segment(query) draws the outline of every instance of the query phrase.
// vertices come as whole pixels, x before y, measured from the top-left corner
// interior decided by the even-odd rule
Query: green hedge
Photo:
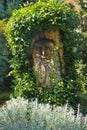
[[[76,51],[78,48],[79,43],[81,40],[80,36],[77,29],[78,29],[79,25],[79,19],[78,14],[63,3],[53,1],[49,2],[38,2],[32,5],[33,4],[31,4],[13,12],[13,14],[8,23],[7,26],[8,33],[7,34],[8,44],[9,44],[12,55],[13,56],[11,60],[11,66],[13,69],[11,73],[12,73],[15,79],[14,82],[14,95],[17,96],[24,96],[30,98],[34,97],[38,97],[41,101],[46,102],[54,103],[58,104],[62,104],[68,101],[73,104],[77,102],[79,90],[80,90],[79,85],[76,80],[78,76],[76,70],[75,65],[77,58],[77,53]],[[60,29],[62,37],[63,47],[64,47],[65,63],[66,74],[61,80],[58,84],[51,86],[50,89],[44,89],[42,94],[39,93],[35,82],[35,78],[33,74],[32,56],[30,54],[30,46],[32,38],[33,38],[38,31],[45,31],[54,29]]]

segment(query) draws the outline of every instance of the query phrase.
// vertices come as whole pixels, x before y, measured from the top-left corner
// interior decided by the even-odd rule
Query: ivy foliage
[[[41,101],[46,102],[61,104],[65,103],[67,100],[71,103],[77,101],[77,94],[79,91],[79,86],[76,82],[77,72],[76,74],[75,66],[75,62],[77,58],[76,54],[77,52],[76,51],[78,47],[79,42],[81,41],[79,37],[79,33],[78,33],[77,29],[79,25],[79,18],[77,13],[73,10],[63,3],[54,1],[46,2],[37,2],[24,7],[18,10],[14,10],[12,16],[9,21],[7,25],[7,29],[8,33],[7,34],[8,44],[9,44],[12,55],[13,56],[11,60],[11,66],[13,69],[11,73],[14,75],[14,85],[15,83],[14,92],[15,96],[35,97],[37,96]],[[60,29],[62,37],[63,41],[62,39],[64,49],[65,61],[66,67],[65,65],[66,73],[64,77],[62,75],[62,81],[61,81],[57,84],[52,86],[48,91],[48,89],[44,89],[42,93],[38,93],[38,87],[35,82],[35,78],[33,74],[33,66],[32,57],[30,53],[30,47],[32,38],[34,37],[37,32],[50,30],[54,30],[55,29]]]

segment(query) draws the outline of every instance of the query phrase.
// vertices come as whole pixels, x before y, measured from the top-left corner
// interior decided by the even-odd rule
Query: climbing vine
[[[54,1],[55,2],[50,1],[52,2],[37,2],[34,4],[27,5],[18,10],[14,10],[12,16],[9,21],[7,25],[7,29],[8,31],[7,35],[8,43],[9,44],[12,55],[11,63],[12,73],[14,77],[14,92],[15,96],[23,96],[31,98],[34,97],[38,97],[41,101],[46,102],[54,103],[58,104],[62,104],[68,101],[71,103],[76,103],[74,102],[78,100],[77,95],[80,89],[77,84],[76,79],[78,77],[76,72],[75,65],[77,58],[76,50],[78,49],[79,43],[81,40],[80,36],[77,29],[78,29],[79,25],[79,18],[77,12],[76,12],[63,3]],[[64,75],[59,83],[55,85],[55,84],[49,89],[47,89],[47,88],[43,90],[43,93],[39,93],[36,85],[35,78],[33,74],[33,66],[32,57],[30,51],[30,47],[32,38],[34,37],[37,32],[54,30],[55,29],[60,29],[61,35],[63,40],[62,41],[64,49],[64,54],[65,64],[66,74]]]

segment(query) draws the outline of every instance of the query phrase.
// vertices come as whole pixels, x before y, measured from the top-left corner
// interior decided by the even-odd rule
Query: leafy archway
[[[50,1],[52,2],[38,2],[32,5],[33,4],[31,4],[13,12],[13,14],[9,21],[7,26],[8,34],[7,33],[8,42],[10,49],[12,53],[11,66],[13,69],[11,73],[12,73],[15,79],[14,80],[14,92],[15,96],[24,96],[30,98],[34,97],[38,97],[41,101],[45,102],[60,104],[66,103],[67,101],[70,103],[76,103],[78,98],[78,93],[80,88],[78,87],[79,85],[77,81],[78,76],[76,72],[75,65],[77,58],[76,50],[77,50],[79,42],[79,34],[77,28],[78,30],[79,24],[79,18],[77,14],[74,10],[71,10],[68,6],[63,3],[58,2],[54,1],[55,2]],[[62,39],[62,43],[64,50],[64,56],[65,64],[66,74],[62,76],[61,80],[57,84],[53,84],[50,88],[50,89],[46,88],[42,90],[44,91],[40,93],[38,90],[38,86],[36,85],[36,81],[35,77],[33,73],[33,65],[31,53],[31,46],[32,40],[37,33],[39,32],[46,31],[55,30],[59,29],[61,33]]]

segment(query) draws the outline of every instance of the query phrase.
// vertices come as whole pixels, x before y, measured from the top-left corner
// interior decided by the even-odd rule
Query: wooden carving
[[[61,73],[64,73],[64,65],[63,52],[63,48],[61,44],[61,39],[59,30],[51,30],[53,31],[40,32],[36,35],[32,41],[32,45],[31,47],[32,51],[32,55],[34,64],[33,67],[34,67],[34,71],[36,78],[37,83],[39,87],[50,87],[52,83],[57,83],[58,81],[61,77]]]

